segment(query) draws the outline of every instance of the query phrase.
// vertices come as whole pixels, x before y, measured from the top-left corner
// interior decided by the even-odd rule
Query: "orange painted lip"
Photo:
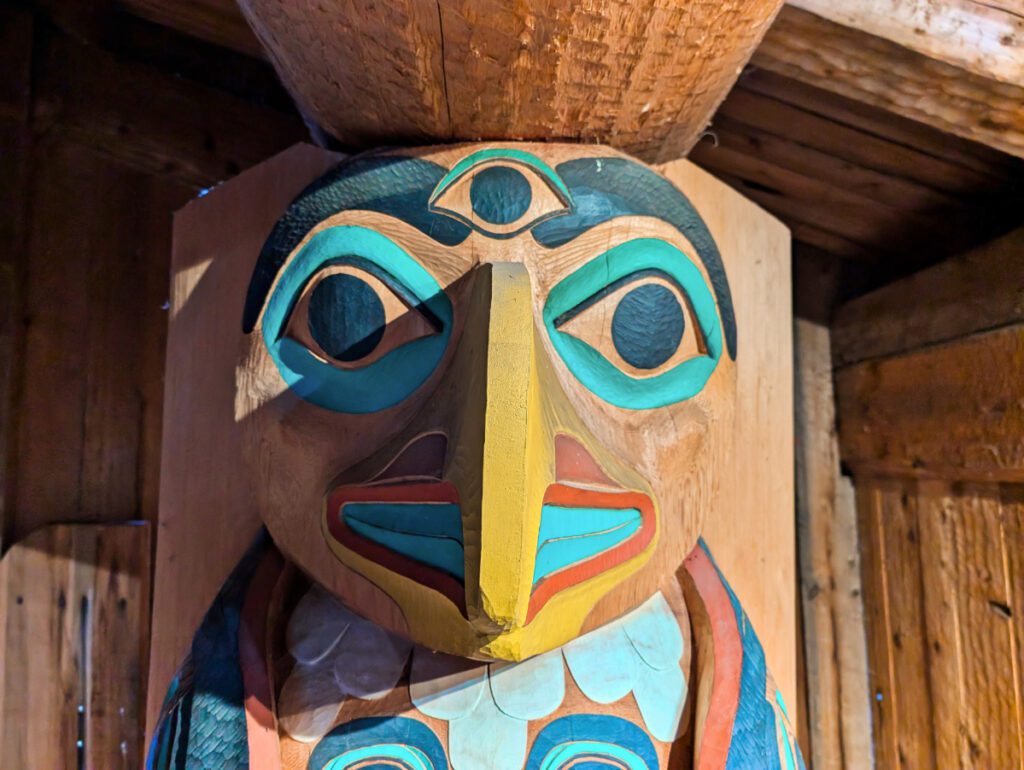
[[[534,584],[527,613],[527,624],[531,621],[544,605],[557,593],[594,577],[632,558],[642,552],[652,540],[656,529],[656,518],[651,497],[638,492],[624,491],[596,491],[558,483],[549,485],[542,504],[571,508],[599,508],[616,510],[635,509],[641,512],[641,526],[629,539],[606,551],[543,578]]]
[[[458,491],[452,483],[440,482],[383,484],[369,486],[353,485],[337,487],[327,497],[325,515],[328,532],[335,541],[355,553],[389,570],[405,576],[444,595],[466,616],[465,591],[463,582],[444,571],[415,560],[366,538],[352,530],[346,523],[341,508],[350,503],[442,503],[459,504]]]

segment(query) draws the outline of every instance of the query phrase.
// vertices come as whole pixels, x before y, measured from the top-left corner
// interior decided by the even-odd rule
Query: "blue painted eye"
[[[288,388],[302,398],[324,408],[343,413],[370,413],[389,408],[406,399],[430,377],[444,355],[452,330],[452,308],[450,300],[432,276],[394,241],[368,228],[347,225],[325,229],[316,235],[289,260],[270,296],[262,317],[262,336],[268,352]]]
[[[669,360],[678,349],[685,330],[685,319],[682,307],[673,292],[661,284],[647,284],[631,290],[621,299],[614,312],[611,327],[613,343],[617,352],[628,363],[638,369],[655,370]]]
[[[521,172],[508,166],[491,166],[480,171],[473,177],[470,188],[470,198],[473,211],[482,219],[490,224],[507,225],[520,219],[527,211],[532,199],[531,185]]]
[[[317,284],[311,295],[308,310],[308,325],[311,336],[326,354],[336,360],[344,362],[358,361],[373,352],[383,337],[386,324],[384,305],[377,293],[366,281],[348,274],[334,274],[326,277]]]
[[[723,347],[717,304],[699,268],[675,245],[656,238],[640,238],[617,245],[592,259],[556,284],[549,292],[542,314],[551,342],[569,371],[589,390],[611,404],[628,409],[650,409],[687,400],[701,391],[718,365]]]

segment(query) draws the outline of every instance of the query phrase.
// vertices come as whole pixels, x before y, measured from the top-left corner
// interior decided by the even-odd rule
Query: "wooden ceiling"
[[[782,10],[738,82],[689,157],[780,218],[793,232],[799,311],[806,315],[827,315],[835,303],[1010,230],[1024,221],[1024,7],[1020,0],[794,0]],[[238,131],[267,132],[247,119],[244,102],[271,107],[274,130],[285,136],[297,123],[297,114],[275,79],[259,45],[232,0],[95,0],[87,5],[51,0],[46,9],[56,24],[88,29],[119,57],[138,58],[188,79],[233,92],[223,104],[236,104],[237,114],[219,119],[238,123]],[[114,94],[98,93],[74,99],[83,110],[97,110],[88,100],[111,101]],[[96,33],[95,18],[114,18]],[[65,69],[72,90],[77,74]],[[118,142],[116,133],[98,141]]]

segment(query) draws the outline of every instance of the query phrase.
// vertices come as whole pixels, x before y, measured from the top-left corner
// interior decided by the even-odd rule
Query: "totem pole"
[[[578,768],[801,768],[787,712],[742,605],[700,535],[733,449],[736,365],[743,341],[723,257],[696,201],[650,166],[605,145],[494,141],[363,152],[338,161],[293,198],[249,260],[238,316],[233,408],[252,501],[265,528],[218,593],[167,693],[150,746],[149,768],[495,770]]]

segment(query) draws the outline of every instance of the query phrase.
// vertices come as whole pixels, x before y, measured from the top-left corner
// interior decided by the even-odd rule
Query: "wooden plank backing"
[[[7,768],[98,768],[120,770],[141,767],[145,660],[148,638],[150,554],[149,526],[140,523],[123,525],[56,525],[37,531],[11,548],[0,563],[0,643],[4,652],[0,667],[0,766]]]
[[[833,326],[835,365],[841,366],[941,342],[1011,324],[1024,322],[1024,227],[937,266],[847,303],[837,311]]]
[[[1022,395],[1024,364],[1024,325],[1019,324],[903,354],[856,364],[837,370],[836,377],[842,459],[858,472],[885,472],[932,478],[1016,481],[1024,481],[1024,399]]]

